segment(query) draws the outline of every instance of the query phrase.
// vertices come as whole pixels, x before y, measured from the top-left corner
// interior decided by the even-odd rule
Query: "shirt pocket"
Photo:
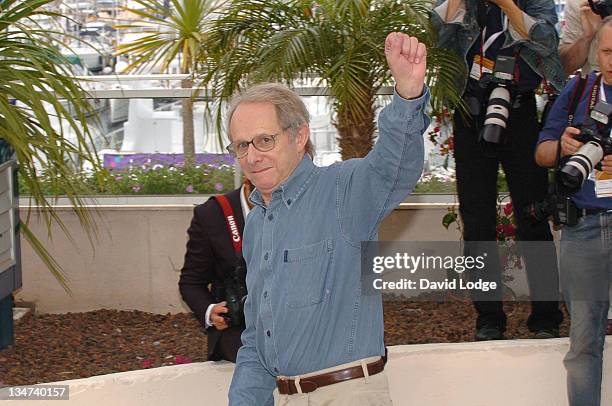
[[[326,278],[331,260],[333,249],[333,244],[332,240],[324,240],[322,241],[297,248],[287,249],[283,251],[283,270],[286,277],[288,289],[287,306],[293,308],[299,308],[316,304],[322,302],[325,296],[326,282]]]

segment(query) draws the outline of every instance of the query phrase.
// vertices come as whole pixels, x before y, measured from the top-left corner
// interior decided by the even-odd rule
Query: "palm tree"
[[[78,176],[74,176],[81,162],[90,161],[100,186],[104,184],[107,174],[100,166],[87,125],[87,117],[91,112],[86,99],[86,93],[73,77],[68,67],[69,63],[58,50],[63,33],[51,32],[39,26],[34,19],[38,14],[60,18],[63,16],[43,9],[51,0],[5,0],[0,3],[0,154],[2,162],[16,156],[21,178],[31,192],[31,200],[44,220],[50,234],[52,224],[56,224],[70,237],[67,229],[40,188],[39,175],[43,173],[54,180],[54,188],[68,197],[75,213],[90,237],[95,234],[95,224],[79,195],[91,189]],[[30,209],[20,223],[20,230],[37,253],[66,289],[68,289],[61,267],[50,255],[29,228]],[[63,125],[54,124],[52,118],[60,121]]]
[[[196,61],[201,57],[205,49],[202,45],[206,37],[205,22],[214,9],[215,2],[211,0],[169,0],[170,7],[166,7],[164,3],[156,0],[133,0],[144,8],[142,9],[126,9],[140,17],[138,21],[128,25],[120,25],[116,27],[138,32],[144,34],[141,38],[118,47],[118,55],[129,54],[133,61],[127,66],[127,71],[143,71],[159,65],[162,70],[166,70],[172,61],[178,57],[182,58],[180,64],[180,72],[184,74],[193,73]],[[182,102],[183,134],[183,144],[185,165],[193,165],[195,154],[194,129],[193,122],[193,98],[185,98]],[[191,88],[194,82],[190,78],[182,81],[182,87]]]
[[[201,80],[210,87],[213,94],[219,101],[216,109],[218,122],[221,114],[221,105],[237,90],[249,82],[272,80],[294,83],[295,79],[310,78],[329,88],[340,150],[343,159],[365,156],[374,144],[375,116],[377,93],[383,86],[391,84],[384,53],[384,39],[390,31],[401,31],[417,37],[428,46],[436,42],[428,21],[429,0],[230,0],[210,31],[209,53],[201,62]],[[443,104],[453,105],[460,100],[452,78],[464,73],[463,64],[446,50],[428,48],[428,83],[432,91],[434,109],[440,109]]]

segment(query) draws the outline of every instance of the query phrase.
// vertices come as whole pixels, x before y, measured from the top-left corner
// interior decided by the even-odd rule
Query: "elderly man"
[[[587,0],[567,0],[565,7],[566,26],[563,29],[559,47],[559,54],[565,70],[569,74],[573,73],[580,68],[584,76],[595,70],[600,71],[597,61],[597,42],[595,36],[599,26],[601,25],[602,17],[594,13]],[[608,317],[606,334],[612,335],[612,304],[608,310]],[[609,292],[611,298],[612,296],[612,285]]]
[[[609,303],[609,288],[612,278],[612,197],[601,191],[606,182],[605,175],[612,176],[612,155],[607,155],[601,160],[603,172],[595,171],[584,182],[581,188],[571,196],[572,204],[576,206],[579,219],[573,224],[564,226],[561,236],[560,253],[560,268],[563,293],[571,315],[570,348],[564,360],[567,371],[567,387],[570,406],[600,406],[601,400],[602,365]],[[596,32],[597,48],[597,60],[602,71],[589,74],[584,91],[580,93],[576,91],[578,78],[574,78],[563,90],[552,108],[544,128],[540,134],[536,154],[537,163],[546,167],[557,166],[558,156],[565,160],[568,156],[577,154],[583,144],[575,138],[581,133],[581,125],[605,134],[611,131],[610,124],[605,126],[590,119],[598,101],[610,103],[612,99],[612,17],[606,17]],[[572,115],[569,110],[575,105]]]
[[[354,159],[327,167],[315,167],[309,155],[312,149],[309,139],[308,111],[295,93],[279,85],[266,84],[253,87],[233,100],[228,115],[229,136],[232,141],[228,148],[238,159],[243,171],[256,187],[250,198],[254,205],[245,225],[244,252],[248,270],[247,277],[248,296],[245,306],[246,325],[229,394],[230,405],[272,405],[275,397],[277,404],[391,405],[386,377],[383,371],[385,362],[384,330],[380,292],[370,293],[361,283],[360,260],[360,242],[375,240],[381,222],[411,191],[421,174],[424,156],[422,135],[428,125],[425,109],[429,96],[424,80],[426,65],[426,48],[416,39],[400,33],[390,33],[385,42],[385,54],[396,84],[393,100],[380,114],[378,122],[380,134],[374,149],[364,159]]]

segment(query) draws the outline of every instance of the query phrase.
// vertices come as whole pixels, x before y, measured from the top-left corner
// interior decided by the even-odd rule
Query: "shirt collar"
[[[301,195],[306,188],[315,172],[315,166],[309,155],[305,154],[302,160],[294,170],[286,181],[279,186],[272,194],[271,202],[280,196],[284,204],[289,208]],[[251,193],[249,198],[252,203],[265,209],[266,207],[263,199],[259,191],[255,188]]]
[[[250,208],[247,202],[245,194],[245,188],[244,184],[243,184],[240,189],[240,201],[243,214],[243,218],[244,218],[246,222],[246,219],[251,209]]]

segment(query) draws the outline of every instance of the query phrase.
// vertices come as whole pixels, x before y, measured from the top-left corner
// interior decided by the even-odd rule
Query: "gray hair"
[[[296,138],[299,128],[310,121],[310,115],[303,101],[294,91],[283,85],[275,83],[263,83],[251,87],[242,92],[237,94],[231,99],[226,117],[226,128],[228,135],[231,120],[238,106],[242,103],[271,103],[275,108],[278,121],[281,127],[288,130],[292,138]],[[305,153],[309,155],[312,159],[314,156],[314,146],[309,138],[305,147]]]
[[[612,15],[611,15],[604,18],[598,28],[595,34],[595,37],[599,44],[599,42],[600,38],[602,34],[601,34],[605,26],[606,27],[612,27]]]

